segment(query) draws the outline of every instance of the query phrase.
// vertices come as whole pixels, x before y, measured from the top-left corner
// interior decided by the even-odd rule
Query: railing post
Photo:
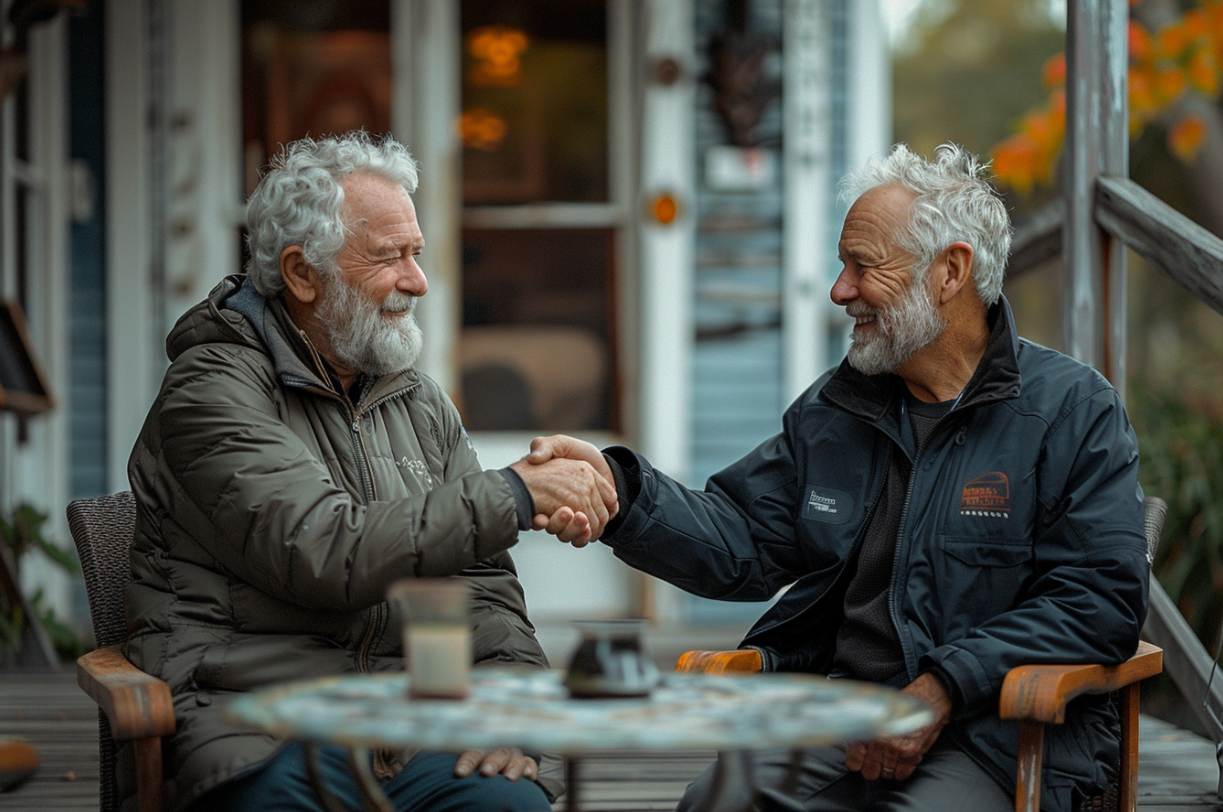
[[[1124,246],[1108,237],[1096,224],[1094,215],[1095,181],[1100,174],[1127,176],[1128,158],[1128,133],[1126,93],[1126,30],[1128,10],[1126,0],[1079,0],[1068,4],[1065,169],[1066,228],[1064,236],[1063,273],[1063,332],[1066,352],[1103,372],[1124,396],[1126,313],[1126,260]]]
[[[1100,23],[1103,47],[1100,98],[1100,112],[1103,128],[1100,170],[1102,174],[1117,177],[1128,177],[1129,145],[1127,70],[1128,66],[1128,3],[1124,0],[1105,0],[1101,8]],[[1126,394],[1127,302],[1127,249],[1123,243],[1100,229],[1103,237],[1104,292],[1106,299],[1103,372],[1124,399]]]

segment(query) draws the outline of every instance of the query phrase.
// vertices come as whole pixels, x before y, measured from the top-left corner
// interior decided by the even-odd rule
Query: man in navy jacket
[[[1116,391],[1090,367],[1018,337],[1001,287],[1011,237],[1008,213],[973,157],[948,144],[924,161],[901,145],[844,181],[852,200],[838,247],[843,267],[830,295],[855,321],[851,348],[840,367],[817,380],[784,414],[782,432],[709,480],[704,492],[687,489],[626,448],[598,449],[567,437],[538,438],[528,459],[539,463],[558,455],[588,460],[616,483],[619,512],[601,537],[623,561],[701,596],[731,600],[763,600],[792,585],[749,632],[741,645],[759,650],[765,670],[815,672],[888,684],[931,704],[937,719],[916,733],[806,752],[797,790],[788,795],[810,810],[874,809],[1007,810],[1013,808],[1018,736],[1015,724],[997,718],[998,693],[1007,670],[1027,662],[1121,662],[1134,652],[1147,609],[1148,575],[1136,440]],[[1081,797],[1111,780],[1117,759],[1117,721],[1106,697],[1082,697],[1046,738],[1043,801],[1047,811],[1069,812]],[[761,752],[754,773],[768,799],[783,784],[789,753]],[[536,522],[566,541],[579,534],[563,511]],[[708,773],[690,787],[680,809],[700,803],[711,787]]]

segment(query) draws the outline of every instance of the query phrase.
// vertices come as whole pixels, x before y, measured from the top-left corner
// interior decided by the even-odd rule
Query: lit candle
[[[418,698],[461,698],[467,696],[471,656],[470,630],[467,625],[409,622],[405,630],[405,646],[409,675],[409,695]]]

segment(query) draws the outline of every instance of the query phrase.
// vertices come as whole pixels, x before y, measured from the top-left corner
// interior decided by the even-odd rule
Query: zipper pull
[[[360,419],[354,419],[351,425],[351,429],[355,435],[360,433]]]
[[[957,446],[962,446],[965,444],[967,431],[967,424],[961,426],[956,436],[954,441]]]

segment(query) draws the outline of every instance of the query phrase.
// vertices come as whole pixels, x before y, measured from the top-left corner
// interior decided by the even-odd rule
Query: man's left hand
[[[524,755],[521,750],[515,747],[503,747],[491,751],[469,750],[463,753],[457,761],[454,773],[457,778],[466,777],[474,772],[478,765],[480,774],[487,777],[501,774],[511,781],[516,781],[523,777],[534,780],[538,773],[538,765],[534,759]]]
[[[930,749],[949,720],[951,711],[951,701],[941,680],[930,673],[924,673],[901,691],[928,703],[936,713],[934,722],[907,735],[883,737],[867,742],[850,743],[846,748],[846,765],[850,770],[860,772],[866,780],[904,780],[911,776],[924,754]]]

